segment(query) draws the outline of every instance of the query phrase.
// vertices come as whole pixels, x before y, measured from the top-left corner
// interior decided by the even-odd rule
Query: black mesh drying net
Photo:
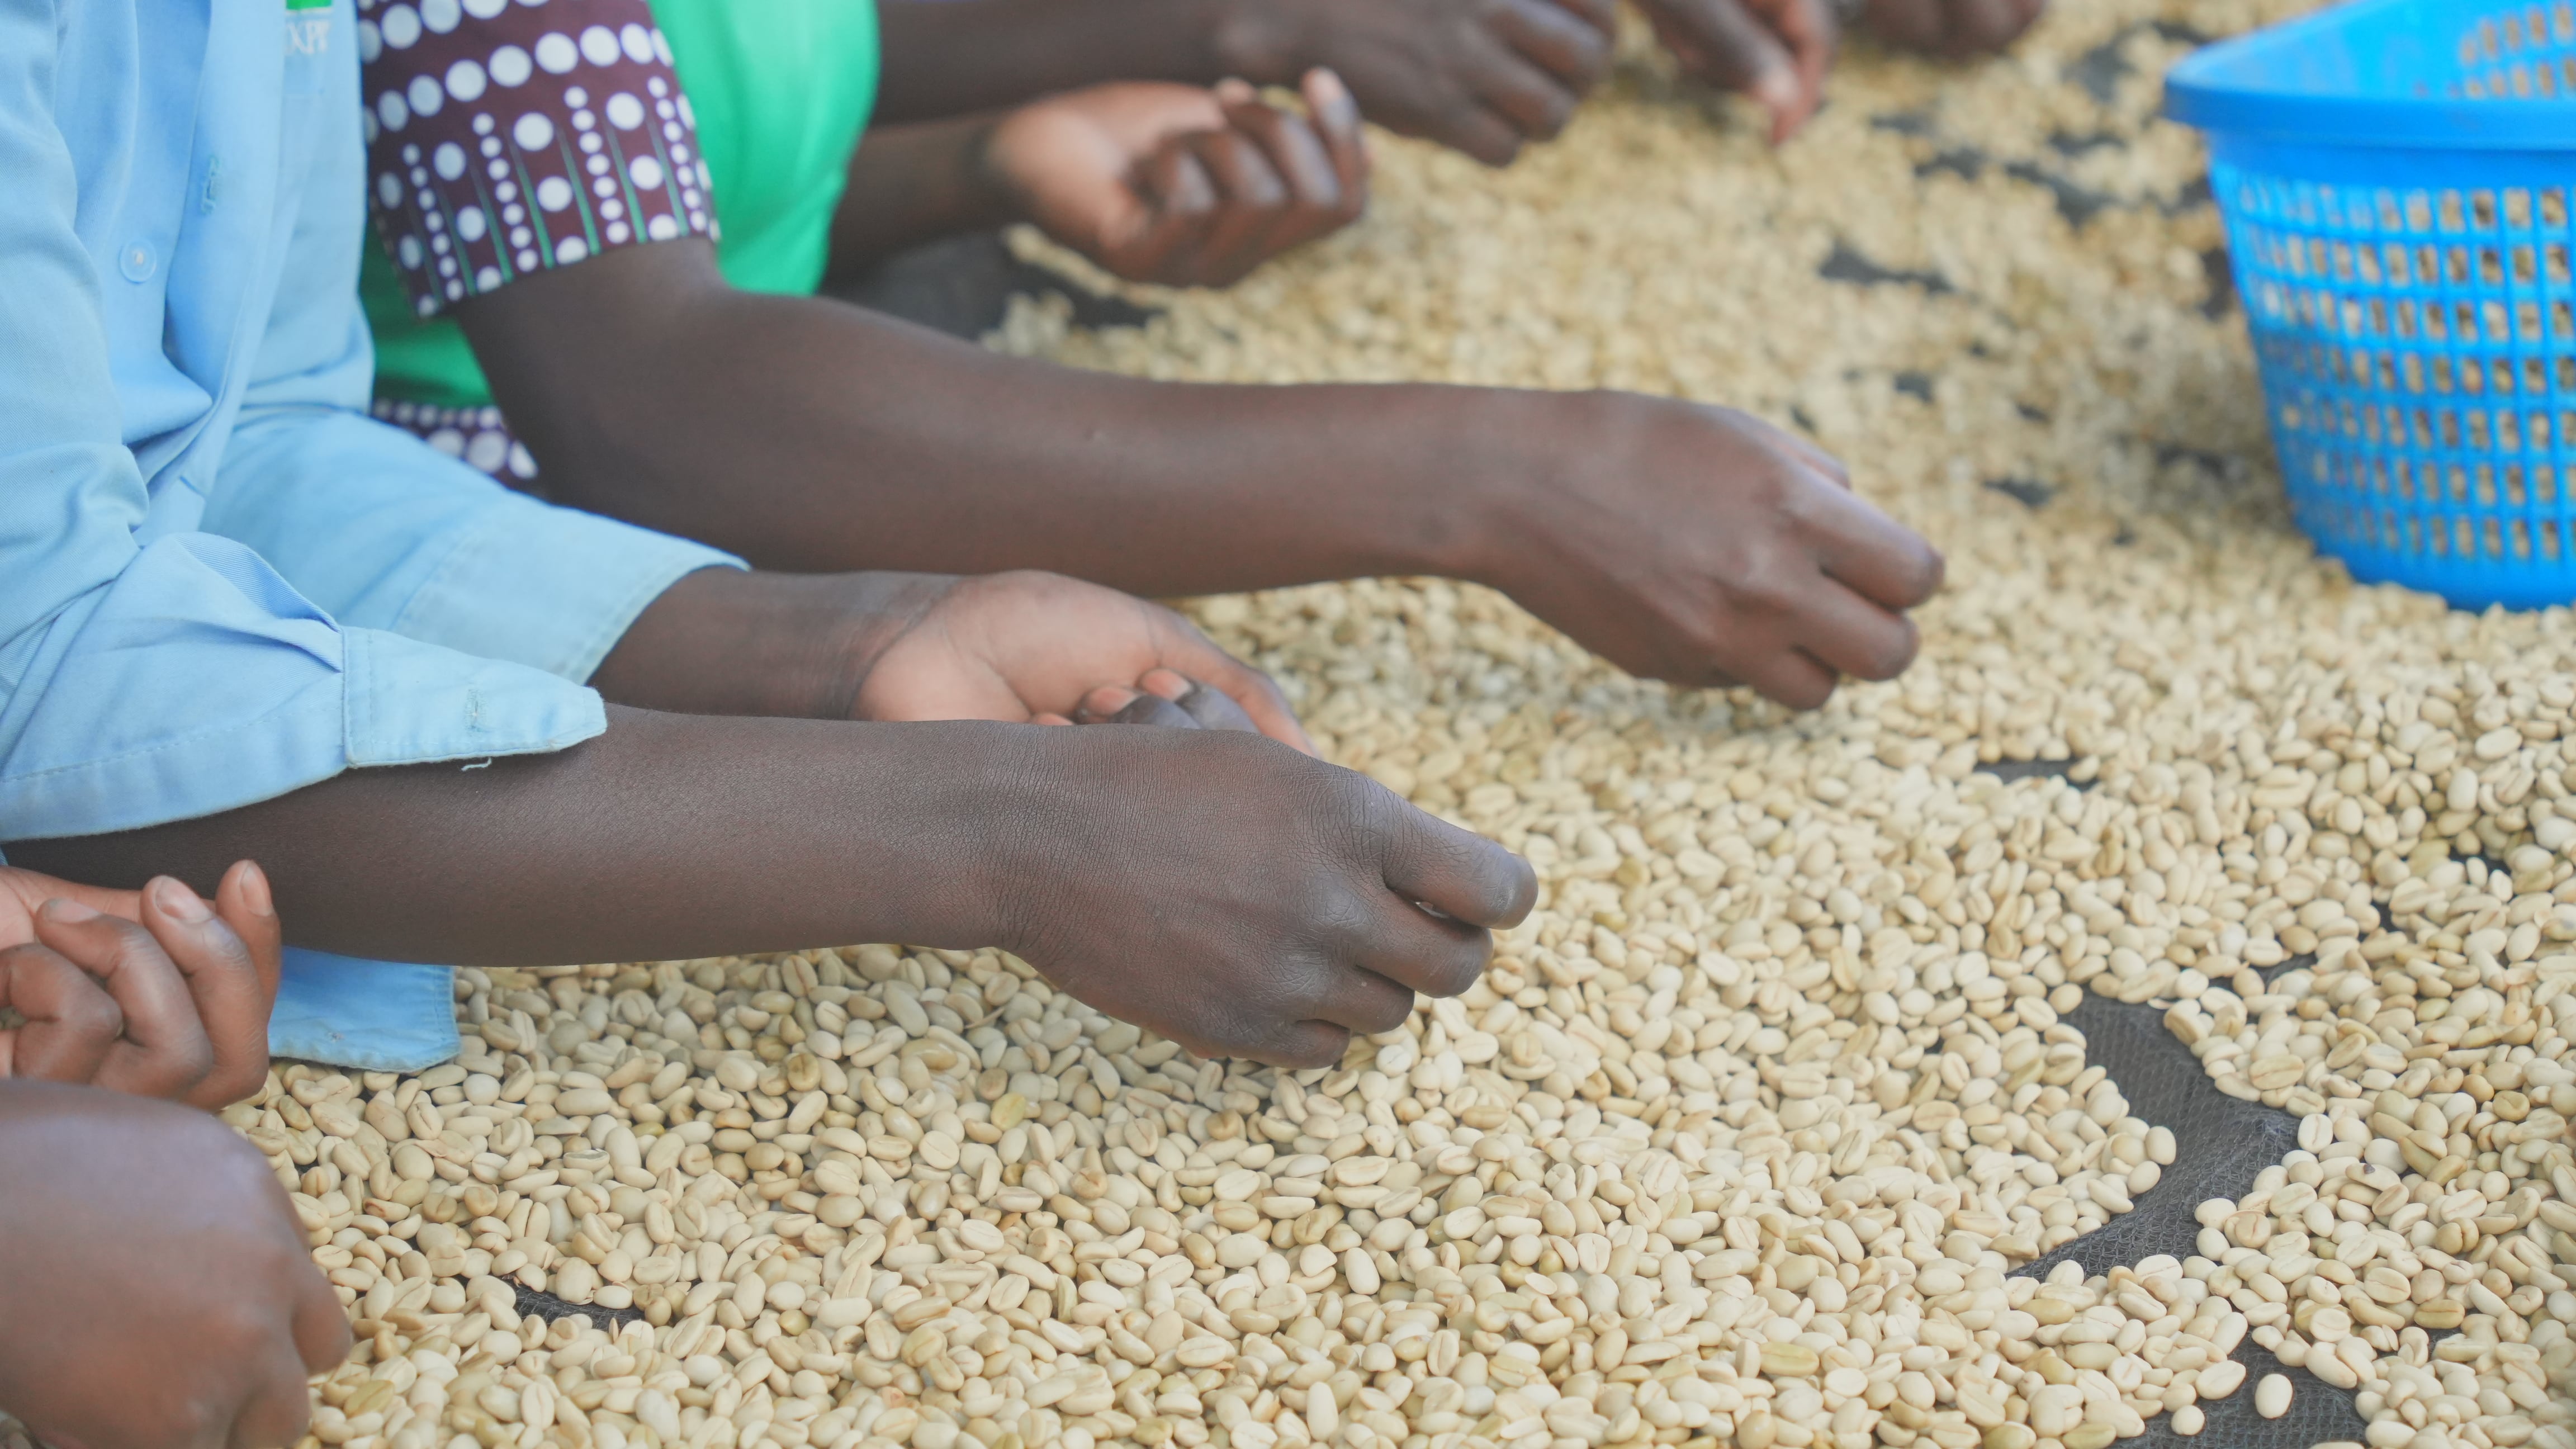
[[[2165,1026],[2161,1012],[2151,1006],[2123,1004],[2089,992],[2063,1020],[2084,1036],[2090,1064],[2101,1066],[2140,1119],[2173,1132],[2176,1158],[2153,1188],[2137,1196],[2133,1210],[2017,1269],[2015,1276],[2044,1277],[2062,1262],[2076,1262],[2089,1277],[2163,1253],[2182,1260],[2197,1253],[2197,1206],[2210,1198],[2242,1198],[2258,1174],[2297,1148],[2297,1119],[2285,1111],[2231,1097],[2215,1088],[2202,1064]],[[2286,1365],[2248,1337],[2232,1356],[2247,1369],[2244,1386],[2228,1398],[2201,1402],[2206,1425],[2196,1438],[2176,1434],[2167,1414],[2150,1419],[2144,1436],[2120,1442],[2149,1449],[2301,1449],[2332,1442],[2362,1443],[2367,1424],[2350,1395],[2301,1368]],[[550,1320],[579,1315],[611,1333],[640,1313],[579,1305],[519,1286],[516,1310]],[[2252,1386],[2275,1373],[2287,1375],[2295,1389],[2291,1409],[2278,1420],[2256,1414]],[[2066,773],[2066,761],[1988,763],[1979,768],[2009,780]],[[2264,973],[2273,977],[2308,963],[2301,957]]]
[[[2015,1276],[2044,1277],[2061,1263],[2076,1262],[2089,1278],[2163,1253],[2184,1260],[2197,1252],[2199,1204],[2212,1198],[2241,1199],[2259,1173],[2297,1148],[2298,1119],[2285,1111],[2231,1097],[2216,1088],[2201,1063],[2168,1029],[2156,1007],[2123,1004],[2089,992],[2063,1020],[2085,1037],[2088,1063],[2102,1067],[2137,1117],[2174,1134],[2175,1161],[2128,1212],[2016,1270]],[[2179,1435],[2165,1414],[2149,1420],[2145,1436],[2121,1442],[2161,1449],[2191,1445],[2243,1449],[2307,1449],[2329,1442],[2362,1442],[2367,1423],[2349,1394],[2301,1368],[2286,1365],[2248,1337],[2232,1356],[2246,1368],[2245,1386],[2226,1399],[2202,1402],[2206,1423],[2197,1438]],[[2292,1407],[2280,1419],[2267,1420],[2255,1413],[2252,1386],[2269,1374],[2286,1374],[2294,1388]],[[1977,767],[2008,782],[2036,776],[2067,777],[2070,761],[1993,762]],[[2303,956],[2263,973],[2269,978],[2310,963]]]
[[[2174,1133],[2176,1158],[2155,1187],[2138,1196],[2133,1210],[2016,1270],[2016,1276],[2043,1277],[2062,1262],[2076,1261],[2089,1277],[2160,1254],[2186,1259],[2197,1251],[2197,1205],[2212,1197],[2239,1198],[2249,1191],[2256,1175],[2297,1147],[2297,1118],[2280,1110],[2233,1098],[2216,1089],[2199,1060],[2165,1027],[2161,1013],[2150,1006],[2126,1005],[2090,993],[2064,1020],[2084,1035],[2089,1063],[2101,1066],[2140,1118]],[[2303,1449],[2335,1441],[2361,1442],[2367,1424],[2346,1392],[2280,1360],[2248,1338],[2233,1355],[2247,1370],[2245,1386],[2226,1399],[2202,1402],[2207,1424],[2195,1439],[2175,1434],[2166,1415],[2150,1419],[2145,1436],[2121,1443],[2159,1449]],[[549,1320],[580,1315],[607,1332],[642,1317],[637,1312],[571,1304],[551,1295],[518,1287],[516,1311]],[[2292,1408],[2280,1419],[2266,1421],[2254,1411],[2252,1385],[2273,1373],[2287,1374],[2295,1388]]]
[[[524,1317],[534,1316],[549,1323],[565,1318],[582,1318],[601,1331],[614,1334],[626,1323],[645,1321],[644,1313],[634,1309],[614,1309],[599,1305],[577,1305],[552,1294],[513,1284],[515,1300],[514,1310]]]
[[[2126,1005],[2091,994],[2063,1019],[2085,1037],[2088,1061],[2103,1068],[2139,1118],[2173,1132],[2176,1158],[2154,1187],[2136,1198],[2134,1210],[2018,1269],[2017,1276],[2044,1276],[2062,1262],[2073,1261],[2090,1277],[2162,1253],[2185,1259],[2196,1252],[2198,1204],[2213,1197],[2239,1198],[2249,1191],[2256,1175],[2297,1147],[2297,1119],[2284,1111],[2231,1097],[2215,1088],[2200,1061],[2165,1027],[2160,1011],[2145,1005]],[[2149,1420],[2146,1435],[2122,1443],[2176,1449],[2186,1445],[2226,1449],[2305,1449],[2332,1441],[2362,1442],[2367,1423],[2348,1394],[2301,1368],[2288,1367],[2248,1337],[2233,1355],[2247,1369],[2246,1385],[2226,1399],[2202,1402],[2207,1425],[2195,1439],[2178,1435],[2165,1414]],[[2294,1389],[2292,1407],[2282,1418],[2267,1420],[2255,1413],[2252,1386],[2275,1372],[2289,1376]]]

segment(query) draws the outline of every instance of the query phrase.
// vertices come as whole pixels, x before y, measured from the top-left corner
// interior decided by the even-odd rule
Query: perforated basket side
[[[2458,70],[2444,89],[2446,94],[2472,100],[2576,98],[2576,0],[2550,0],[2546,3],[2511,4],[2489,7],[2483,14],[2470,7],[2465,12],[2474,17],[2461,26],[2452,51]]]
[[[2221,138],[2212,168],[2293,512],[2300,525],[2360,578],[2431,590],[2462,606],[2536,606],[2576,599],[2576,274],[2571,276],[2571,216],[2576,214],[2576,154],[2427,157],[2264,145]]]
[[[2211,131],[2213,192],[2222,212],[2293,515],[2302,528],[2361,579],[2435,591],[2457,605],[2534,607],[2576,598],[2576,220],[2576,0],[2366,0],[2202,51],[2169,77],[2168,112]]]

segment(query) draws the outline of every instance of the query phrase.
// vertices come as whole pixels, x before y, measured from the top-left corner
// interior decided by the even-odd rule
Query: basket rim
[[[2167,75],[2164,112],[2170,118],[2213,133],[2348,148],[2515,151],[2576,155],[2576,99],[2477,99],[2365,96],[2307,91],[2263,74],[2274,63],[2325,36],[2380,19],[2389,12],[2426,8],[2425,0],[2353,0],[2310,16],[2212,44],[2188,56]]]

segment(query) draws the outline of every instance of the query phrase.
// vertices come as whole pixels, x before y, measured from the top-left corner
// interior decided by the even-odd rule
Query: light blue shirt
[[[365,416],[373,360],[355,289],[366,218],[356,45],[347,0],[0,0],[0,578],[0,842],[123,830],[233,810],[357,768],[557,751],[602,732],[605,710],[585,681],[643,607],[685,572],[735,561],[701,546],[535,502]]]

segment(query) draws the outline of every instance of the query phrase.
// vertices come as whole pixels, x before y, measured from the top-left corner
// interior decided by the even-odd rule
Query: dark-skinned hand
[[[1477,981],[1491,952],[1490,929],[1517,925],[1534,903],[1536,881],[1527,863],[1500,846],[1421,811],[1366,776],[1294,752],[1268,740],[1147,690],[1142,693],[1189,716],[1192,728],[1047,731],[1067,757],[1043,776],[1061,806],[1044,811],[1007,870],[1008,947],[1092,1007],[1158,1031],[1204,1057],[1249,1057],[1281,1066],[1312,1067],[1337,1063],[1353,1035],[1390,1031],[1408,1018],[1418,994],[1453,996]],[[1186,815],[1187,828],[1138,829],[1170,811]],[[1075,756],[1118,759],[1108,776]]]
[[[16,869],[0,868],[0,1005],[24,1020],[0,1031],[0,1078],[85,1084],[214,1110],[257,1092],[268,1070],[267,1032],[280,972],[281,933],[264,874],[246,860],[228,871],[211,906],[180,881],[164,875],[137,891],[103,891]]]
[[[1034,570],[972,576],[884,573],[810,576],[709,569],[682,579],[646,610],[591,680],[612,701],[677,712],[912,722],[943,720],[1060,723],[1073,719],[1093,689],[1163,670],[1206,683],[1267,736],[1304,752],[1312,747],[1273,681],[1233,658],[1172,610],[1104,587]]]
[[[94,1089],[10,1081],[0,1084],[0,1284],[5,1284],[9,1331],[0,1334],[0,1406],[58,1449],[283,1449],[303,1436],[308,1420],[308,1378],[343,1361],[351,1332],[330,1287],[309,1259],[303,1233],[267,1163],[238,1136],[207,1116],[172,1105]]]
[[[1862,24],[1873,36],[1889,44],[1935,56],[1957,60],[2000,51],[2024,33],[2044,12],[2046,0],[1868,0]]]
[[[1253,749],[1156,746],[1146,731],[1120,732],[1143,747],[1107,770],[1077,766],[1041,790],[1082,797],[1107,782],[1147,800],[1162,792],[1189,801],[1192,829],[1148,832],[1157,848],[1143,848],[1125,828],[1086,844],[1104,800],[1053,811],[1045,845],[1005,872],[1020,952],[1058,984],[1099,1009],[1159,1031],[1204,1056],[1247,1056],[1279,1065],[1316,1066],[1338,1061],[1352,1034],[1391,1030],[1411,1012],[1415,992],[1455,996],[1478,978],[1491,949],[1489,927],[1517,924],[1535,899],[1535,878],[1518,856],[1416,809],[1367,777],[1317,761],[1270,680],[1229,657],[1168,609],[1042,573],[897,584],[876,606],[896,623],[862,670],[854,714],[870,719],[971,719],[1164,725],[1175,737],[1239,740]],[[759,586],[762,575],[698,574],[718,587]],[[1171,667],[1178,660],[1225,682],[1211,687]],[[1085,684],[1106,674],[1137,686]]]
[[[1304,752],[1312,746],[1269,676],[1230,657],[1183,617],[1157,604],[1057,575],[1027,571],[951,579],[875,657],[858,694],[854,717],[879,720],[1008,719],[1069,716],[1102,680],[1138,680],[1157,670],[1205,682],[1260,732]]]
[[[1771,115],[1770,140],[1776,145],[1790,138],[1813,114],[1822,99],[1825,80],[1839,41],[1839,29],[1828,0],[1638,0],[1638,4],[1685,74],[1722,89],[1745,94]]]
[[[1498,167],[1511,161],[1525,144],[1557,136],[1577,104],[1605,73],[1611,53],[1616,0],[1292,0],[1243,9],[1236,27],[1220,41],[1247,75],[1261,76],[1305,66],[1329,67],[1347,82],[1369,120],[1403,134],[1431,139]]]
[[[979,837],[974,874],[943,883],[995,917],[991,936],[1093,1007],[1158,1031],[1199,1053],[1307,1067],[1337,1061],[1352,1032],[1388,1031],[1410,1013],[1416,992],[1453,996],[1476,980],[1490,951],[1489,927],[1516,924],[1534,901],[1535,877],[1516,855],[1415,808],[1365,776],[1314,759],[1275,687],[1165,608],[1047,574],[786,576],[710,569],[681,581],[642,616],[593,681],[614,700],[668,707],[677,687],[704,713],[736,712],[742,700],[797,677],[843,679],[837,690],[787,685],[805,704],[772,712],[890,720],[1055,721],[1116,715],[1191,729],[1040,729],[990,746],[1019,752],[1010,777],[1011,823]],[[823,665],[764,659],[763,645],[804,638]]]
[[[997,123],[983,146],[983,167],[1016,211],[1053,238],[1124,279],[1175,286],[1230,285],[1263,262],[1350,223],[1366,206],[1369,163],[1358,108],[1338,77],[1318,69],[1304,77],[1305,115],[1271,106],[1240,80],[1210,88],[1148,81],[1096,86],[1025,105]]]
[[[1819,107],[1842,28],[1831,0],[1636,0],[1686,75],[1755,100],[1771,115],[1771,141],[1777,145],[1795,134]],[[2044,10],[2046,0],[1867,0],[1860,24],[1878,39],[1901,48],[1951,60],[1998,52],[2024,32]]]
[[[1258,727],[1227,695],[1168,670],[1155,670],[1140,679],[1135,687],[1102,686],[1085,697],[1078,722],[1087,724],[1140,725],[1171,729],[1258,733]],[[1313,1023],[1300,1023],[1300,1030],[1332,1039],[1328,1031],[1319,1032]],[[1395,992],[1382,992],[1392,1013]],[[1417,902],[1418,910],[1432,909]]]
[[[1690,686],[1747,685],[1796,709],[1819,707],[1843,675],[1872,680],[1891,679],[1912,662],[1919,638],[1905,612],[1927,601],[1942,582],[1944,560],[1927,542],[1856,495],[1841,464],[1803,440],[1743,413],[1711,406],[1613,393],[1535,400],[1532,407],[1565,410],[1530,419],[1550,435],[1578,441],[1555,481],[1506,503],[1506,540],[1472,573],[1633,674]]]

